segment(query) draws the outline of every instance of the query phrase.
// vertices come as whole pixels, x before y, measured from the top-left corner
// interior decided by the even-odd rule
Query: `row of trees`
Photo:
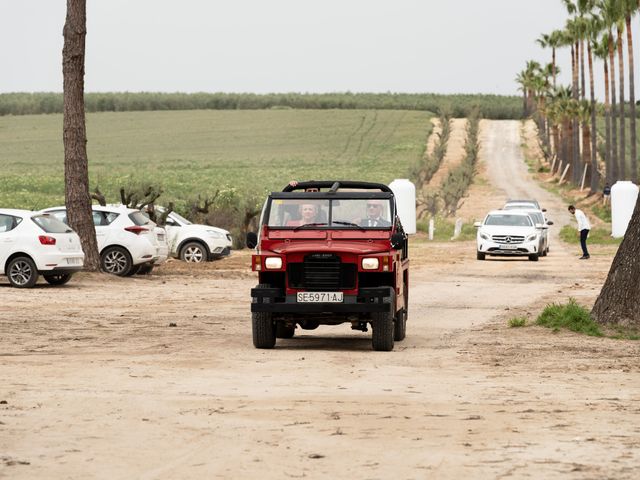
[[[447,108],[454,117],[467,117],[474,108],[480,109],[484,118],[499,119],[522,119],[518,96],[509,96],[474,94],[455,94],[451,95],[431,94],[385,93],[329,93],[323,94],[301,93],[262,94],[240,93],[195,93],[120,92],[116,93],[88,93],[84,95],[85,112],[153,111],[176,110],[202,110],[209,109],[218,110],[287,108],[306,109],[383,109],[416,110],[436,112]],[[63,109],[63,95],[58,93],[0,93],[0,115],[16,115],[61,113]]]
[[[603,182],[611,184],[618,180],[631,180],[638,183],[638,171],[636,141],[636,117],[633,44],[631,24],[632,18],[640,9],[639,0],[562,0],[570,16],[564,28],[541,35],[537,42],[543,47],[551,49],[551,63],[543,65],[533,61],[527,62],[525,69],[517,75],[517,80],[523,93],[523,109],[526,116],[532,116],[536,119],[543,143],[550,154],[557,156],[564,165],[570,165],[570,180],[576,185],[580,185],[585,169],[591,193],[597,192]],[[557,85],[558,68],[556,53],[561,47],[570,50],[571,86]],[[604,75],[604,104],[596,103],[594,73],[599,59]],[[598,111],[603,113],[605,122],[604,145],[598,149],[597,120]],[[625,49],[628,61],[628,99],[625,88],[624,59]],[[598,152],[604,164],[604,170],[599,167]],[[627,130],[630,134],[629,151],[627,153]],[[588,75],[588,93],[586,79]]]
[[[581,171],[590,170],[590,193],[596,193],[601,182],[598,158],[596,114],[602,110],[605,118],[604,148],[600,149],[604,166],[605,181],[610,184],[618,180],[631,180],[638,184],[633,38],[631,24],[633,16],[639,11],[640,0],[562,0],[570,16],[564,28],[541,36],[538,41],[543,47],[551,49],[551,64],[543,66],[531,61],[517,77],[522,89],[525,114],[536,117],[542,140],[548,150],[571,168],[571,180],[576,186],[581,180]],[[623,241],[616,254],[606,280],[591,312],[592,316],[600,323],[637,329],[640,325],[640,204],[639,198]],[[556,50],[560,48],[570,49],[572,81],[570,86],[557,86]],[[604,76],[604,106],[595,101],[594,60],[601,60]],[[628,63],[628,99],[626,95],[624,68],[625,38]],[[627,121],[630,133],[630,152],[628,157],[626,147]],[[588,99],[585,78],[588,70],[589,94]]]

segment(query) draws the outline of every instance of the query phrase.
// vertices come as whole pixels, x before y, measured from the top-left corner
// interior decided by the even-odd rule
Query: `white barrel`
[[[399,217],[406,234],[416,234],[416,192],[415,185],[407,179],[396,179],[389,184],[389,186],[396,198],[396,203]]]
[[[639,192],[639,187],[634,184],[630,181],[617,181],[611,188],[611,206],[612,228],[612,237],[619,238],[624,236],[628,225],[632,216],[637,200]]]

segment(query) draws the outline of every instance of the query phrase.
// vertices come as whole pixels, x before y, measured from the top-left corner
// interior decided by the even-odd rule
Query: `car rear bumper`
[[[344,295],[343,303],[298,303],[295,295],[285,295],[281,288],[255,288],[251,289],[252,302],[251,307],[251,312],[292,313],[360,313],[391,312],[392,306],[393,289],[389,287],[377,287],[373,288],[363,288],[359,290],[358,295]]]
[[[66,271],[79,271],[83,269],[84,263],[84,252],[67,252],[60,251],[44,254],[40,254],[33,257],[36,262],[36,267],[39,272]]]

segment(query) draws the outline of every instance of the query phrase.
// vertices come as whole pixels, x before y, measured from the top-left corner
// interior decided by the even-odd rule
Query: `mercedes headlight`
[[[489,236],[488,235],[484,233],[480,233],[480,237],[485,240],[490,240]]]
[[[533,234],[529,235],[526,239],[526,241],[533,241],[537,239],[537,234]]]
[[[214,238],[224,238],[224,234],[214,230],[206,230],[206,233]]]

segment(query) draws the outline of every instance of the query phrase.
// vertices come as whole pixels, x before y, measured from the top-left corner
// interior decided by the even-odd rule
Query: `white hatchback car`
[[[168,257],[168,246],[165,230],[149,220],[141,211],[123,206],[104,206],[93,205],[92,208],[98,246],[103,271],[120,276],[129,276],[137,273],[142,274],[150,273],[154,267],[165,262]],[[42,210],[51,214],[63,222],[67,223],[66,207],[54,207]]]
[[[487,255],[494,256],[528,256],[529,260],[536,261],[542,253],[540,249],[540,231],[549,227],[545,225],[535,224],[528,212],[517,210],[496,210],[488,213],[483,222],[476,222],[474,226],[478,227],[477,238],[477,260],[484,260]]]
[[[52,216],[31,211],[11,209],[0,209],[0,274],[5,274],[13,287],[26,288],[34,286],[40,273],[51,285],[61,285],[67,283],[75,272],[79,271],[83,268],[84,256],[78,235],[66,225],[56,219]]]
[[[165,225],[167,232],[171,255],[185,261],[197,263],[221,258],[231,254],[232,238],[227,230],[211,226],[199,224],[194,224],[175,212],[171,212],[167,217]]]

